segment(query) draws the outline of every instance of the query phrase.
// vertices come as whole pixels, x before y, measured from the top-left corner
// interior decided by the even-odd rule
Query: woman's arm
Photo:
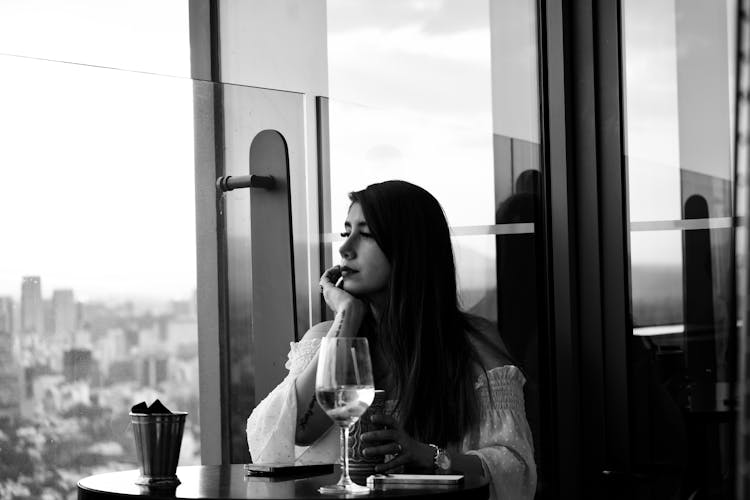
[[[376,456],[395,455],[393,460],[375,467],[376,473],[389,473],[402,466],[418,469],[433,470],[436,450],[428,444],[418,441],[407,434],[393,417],[387,415],[377,414],[372,416],[374,424],[388,427],[384,430],[373,431],[363,434],[362,439],[369,444],[363,451],[363,455],[372,457]],[[481,459],[474,455],[448,453],[451,461],[451,472],[457,473],[483,475],[483,470]]]
[[[317,369],[318,354],[316,353],[304,370],[295,380],[295,388],[297,400],[297,415],[295,435],[295,441],[297,445],[309,445],[319,438],[332,424],[331,420],[319,406],[315,398],[315,381]],[[335,318],[325,337],[353,337],[357,335],[367,310],[363,302],[343,290],[336,288],[333,284],[337,278],[338,268],[333,269],[325,272],[321,280],[321,285],[325,299],[331,309],[335,311]],[[317,338],[324,336],[319,332],[310,331],[304,337]]]
[[[480,397],[481,417],[477,436],[472,433],[463,440],[461,454],[448,454],[451,461],[451,470],[460,473],[480,473],[490,478],[490,499],[507,498],[530,499],[534,496],[537,478],[532,435],[525,416],[523,393],[524,376],[516,366],[505,366],[494,368],[478,378],[476,388]],[[388,472],[402,465],[419,468],[432,468],[435,449],[410,437],[391,416],[377,415],[372,418],[374,423],[387,426],[385,430],[372,431],[362,435],[362,440],[368,443],[363,453],[368,456],[396,455],[395,459],[375,468],[377,472]]]
[[[481,459],[475,455],[465,454],[460,454],[458,455],[449,455],[451,460],[451,470],[455,473],[478,475],[483,475],[483,469]]]

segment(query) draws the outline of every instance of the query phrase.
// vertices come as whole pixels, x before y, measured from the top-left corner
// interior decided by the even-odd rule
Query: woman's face
[[[341,256],[341,268],[343,279],[343,289],[356,296],[371,296],[387,290],[390,275],[391,267],[385,255],[375,240],[370,231],[359,203],[352,203],[345,224],[345,230],[342,234],[346,239],[339,251]]]

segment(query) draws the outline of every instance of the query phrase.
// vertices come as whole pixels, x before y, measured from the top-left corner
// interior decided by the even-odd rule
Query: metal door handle
[[[220,191],[225,192],[241,188],[261,188],[271,190],[275,188],[276,182],[273,176],[249,175],[243,176],[226,176],[218,178],[216,182],[217,187]]]

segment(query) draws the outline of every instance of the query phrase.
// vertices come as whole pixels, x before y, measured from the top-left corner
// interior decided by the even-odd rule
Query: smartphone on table
[[[333,464],[305,464],[283,463],[252,463],[244,465],[245,474],[255,476],[273,476],[277,477],[282,476],[311,476],[332,473],[334,469]]]

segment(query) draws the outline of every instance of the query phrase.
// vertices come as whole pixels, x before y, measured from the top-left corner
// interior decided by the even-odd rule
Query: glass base
[[[370,488],[363,486],[357,484],[352,482],[352,483],[345,485],[336,484],[327,486],[320,487],[318,490],[321,494],[367,494],[371,492]]]

